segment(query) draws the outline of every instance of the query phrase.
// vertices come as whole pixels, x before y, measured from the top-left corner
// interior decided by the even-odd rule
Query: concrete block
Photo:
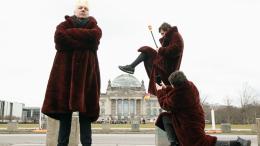
[[[156,133],[155,138],[155,142],[156,146],[169,146],[170,144],[168,140],[166,132],[157,127],[155,129],[155,135]]]
[[[9,122],[7,125],[7,130],[10,131],[16,131],[18,128],[18,123],[16,122]]]
[[[131,123],[131,131],[137,132],[140,131],[140,120],[138,119],[133,119]]]
[[[229,123],[221,123],[221,130],[225,133],[230,133],[231,131],[231,124]]]
[[[48,117],[47,122],[47,128],[46,145],[49,146],[57,146],[58,133],[59,129],[59,121]],[[80,133],[79,126],[79,119],[77,115],[73,114],[72,118],[71,129],[70,137],[69,142],[69,146],[78,146],[79,142],[79,131]]]
[[[110,131],[111,125],[108,123],[102,123],[101,125],[103,133],[109,133]]]

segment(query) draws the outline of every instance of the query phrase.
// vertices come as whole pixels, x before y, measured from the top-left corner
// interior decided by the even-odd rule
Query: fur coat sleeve
[[[81,28],[76,28],[73,23],[71,17],[66,16],[65,18],[66,20],[57,26],[54,39],[56,45],[56,49],[60,51],[68,50],[83,49],[95,50],[99,49],[95,46],[98,46],[99,42],[100,39],[102,35],[102,31],[101,30],[98,26],[96,20],[92,17],[88,17],[89,21],[87,25]]]

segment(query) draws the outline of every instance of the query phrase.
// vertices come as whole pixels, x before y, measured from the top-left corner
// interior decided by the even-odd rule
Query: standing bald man
[[[60,121],[58,140],[58,146],[67,146],[69,142],[69,138],[71,127],[72,112],[79,112],[80,132],[80,139],[83,146],[91,146],[92,141],[91,122],[96,121],[99,116],[100,80],[100,73],[97,52],[102,33],[94,17],[89,16],[89,7],[86,0],[77,0],[73,16],[65,16],[65,21],[60,23],[57,27],[54,38],[55,42],[56,54],[48,83],[45,97],[42,109],[42,113]]]

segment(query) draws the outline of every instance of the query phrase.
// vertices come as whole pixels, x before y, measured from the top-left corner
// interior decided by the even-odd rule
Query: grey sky
[[[153,41],[147,26],[152,24],[154,34],[158,44],[159,35],[158,30],[159,25],[164,21],[177,26],[184,39],[185,46],[181,69],[186,73],[188,78],[196,84],[200,91],[202,96],[208,96],[207,101],[211,103],[223,103],[225,97],[230,96],[233,104],[239,104],[239,95],[245,82],[253,88],[253,92],[259,96],[260,92],[260,85],[259,76],[260,72],[259,65],[260,60],[259,53],[260,46],[259,42],[260,26],[259,16],[260,12],[260,1],[254,0],[199,0],[195,1],[189,0],[116,0],[89,0],[90,6],[90,14],[95,17],[103,31],[103,35],[98,53],[100,64],[102,83],[102,92],[105,92],[108,80],[112,80],[117,76],[123,73],[118,69],[118,65],[124,65],[130,63],[139,54],[136,50],[140,47],[146,45],[154,47]],[[55,52],[53,38],[54,31],[57,24],[64,20],[64,15],[73,15],[74,4],[74,0],[13,0],[13,1],[0,1],[0,13],[1,17],[0,22],[0,64],[1,68],[0,77],[0,99],[3,100],[22,102],[29,106],[41,106],[44,97],[45,91]],[[147,88],[148,80],[143,65],[139,65],[136,69],[135,76],[140,80],[144,80]]]

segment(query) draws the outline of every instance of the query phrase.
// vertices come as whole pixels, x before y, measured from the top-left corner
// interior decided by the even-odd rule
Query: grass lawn
[[[233,129],[251,129],[252,128],[252,124],[242,124],[244,125],[240,124],[232,124],[231,127]],[[213,126],[210,124],[206,124],[205,128],[210,128]],[[216,128],[218,129],[219,128],[220,129],[221,128],[221,124],[216,124]]]
[[[39,124],[18,124],[18,127],[21,128],[38,128],[39,126]],[[0,128],[7,128],[8,124],[0,124]]]
[[[250,124],[244,125],[234,124],[230,126],[232,127],[230,128],[235,129],[251,129],[252,127],[252,125]],[[18,124],[18,127],[21,128],[38,128],[39,126],[39,124]],[[111,128],[131,128],[131,124],[111,124]],[[155,127],[154,123],[148,123],[146,124],[142,124],[141,123],[140,128],[155,128]],[[92,124],[92,128],[100,128],[102,127],[101,124]],[[7,128],[7,124],[0,124],[0,128]],[[211,128],[211,124],[206,124],[205,128]],[[220,124],[216,124],[216,128],[220,128],[221,126]]]

